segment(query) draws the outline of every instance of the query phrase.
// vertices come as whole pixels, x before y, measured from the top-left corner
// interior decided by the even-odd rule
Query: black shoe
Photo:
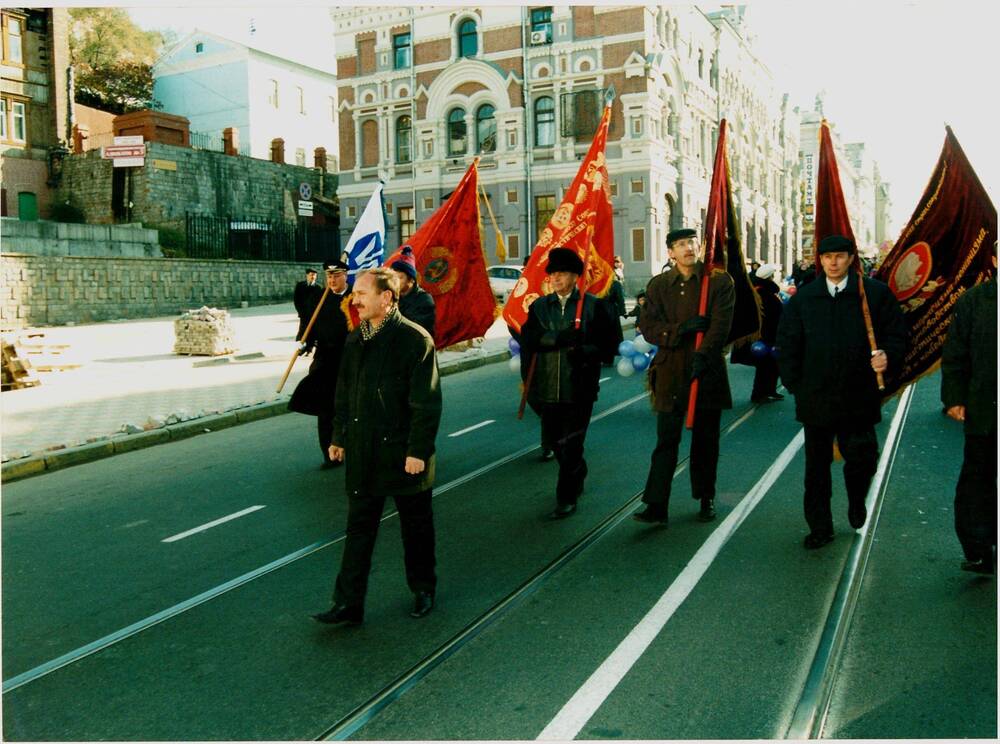
[[[716,511],[714,505],[714,499],[707,498],[701,500],[701,508],[698,517],[699,520],[703,522],[708,522],[713,521],[716,517]]]
[[[428,592],[417,592],[414,596],[414,606],[413,611],[409,614],[413,618],[422,618],[430,613],[434,606],[434,595]]]
[[[554,451],[548,448],[543,448],[540,457],[540,461],[545,462],[552,460],[554,457]]]
[[[559,504],[552,512],[547,515],[550,520],[557,520],[566,518],[574,514],[577,508],[576,504]]]
[[[774,402],[784,400],[785,396],[783,394],[775,393],[768,394],[765,398],[769,401]]]
[[[362,624],[363,618],[363,608],[357,607],[350,607],[338,604],[334,604],[328,611],[312,615],[313,619],[323,624],[333,625],[346,624],[354,626]]]
[[[961,570],[982,574],[991,575],[995,573],[992,559],[986,559],[982,558],[977,560],[965,560],[961,562]]]
[[[854,505],[849,505],[848,516],[850,525],[855,529],[859,529],[864,526],[867,518],[867,510],[865,505],[863,502],[856,506]]]
[[[834,538],[833,532],[812,532],[804,538],[804,547],[808,550],[814,550],[822,547],[832,542]]]
[[[633,519],[640,522],[650,524],[668,524],[668,515],[666,507],[659,505],[647,504],[642,511],[633,513]]]

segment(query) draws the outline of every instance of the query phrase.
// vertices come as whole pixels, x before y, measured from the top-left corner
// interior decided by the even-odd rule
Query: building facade
[[[2,32],[2,60],[0,64],[0,178],[2,182],[2,214],[28,220],[49,217],[52,190],[58,181],[65,143],[69,140],[70,119],[68,23],[67,8],[4,8],[0,13],[0,25]]]
[[[507,244],[509,264],[522,264],[573,178],[596,128],[607,91],[615,92],[606,154],[614,209],[616,252],[623,257],[629,291],[640,289],[666,262],[665,236],[670,229],[681,226],[701,228],[705,217],[719,119],[728,119],[732,182],[746,258],[791,265],[802,241],[798,112],[776,91],[769,71],[755,56],[747,37],[745,9],[728,8],[708,15],[694,6],[484,6],[476,8],[447,7],[357,8],[335,10],[341,168],[339,193],[343,230],[349,233],[379,178],[384,179],[391,247],[405,240],[445,199],[475,156],[480,156],[480,177]],[[485,230],[488,258],[495,249],[493,230]]]
[[[335,170],[339,140],[336,77],[331,71],[319,70],[198,29],[181,40],[162,56],[153,67],[154,97],[166,112],[186,117],[190,122],[193,144],[208,146],[208,140],[222,144],[223,130],[232,127],[238,130],[240,152],[255,158],[270,159],[273,139],[284,141],[284,163],[315,168],[313,154],[318,147],[326,150],[329,168]]]

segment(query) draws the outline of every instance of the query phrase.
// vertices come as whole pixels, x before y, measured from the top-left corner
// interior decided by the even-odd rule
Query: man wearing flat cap
[[[778,361],[782,383],[795,396],[796,419],[803,424],[805,440],[804,514],[810,531],[803,546],[812,551],[833,541],[834,531],[831,509],[833,445],[835,440],[844,460],[843,474],[848,500],[848,521],[854,529],[862,528],[867,518],[866,496],[878,462],[878,443],[874,427],[881,419],[881,399],[876,374],[899,367],[907,347],[908,328],[896,298],[886,284],[873,279],[861,278],[878,349],[872,351],[867,332],[858,274],[852,266],[857,248],[851,239],[837,234],[823,238],[817,247],[823,275],[801,287],[784,308],[777,333]]]
[[[305,271],[305,279],[296,284],[293,294],[293,303],[299,319],[298,329],[296,335],[296,341],[300,341],[310,319],[323,292],[323,288],[317,281],[317,270],[309,266]]]
[[[699,260],[700,248],[695,229],[685,228],[671,231],[667,236],[668,253],[674,264],[673,270],[653,277],[647,286],[646,299],[639,322],[639,328],[646,341],[659,347],[648,372],[654,408],[657,413],[657,438],[643,495],[644,509],[632,516],[638,521],[651,524],[667,524],[668,505],[688,403],[691,382],[696,378],[700,380],[691,442],[690,471],[692,497],[700,503],[699,520],[707,522],[715,519],[715,492],[720,433],[721,411],[733,407],[723,349],[731,328],[735,299],[734,282],[726,271],[712,271],[709,280],[708,301],[705,315],[699,314],[702,277],[709,269]],[[705,333],[700,347],[694,350],[698,331]]]
[[[584,270],[584,263],[575,251],[560,246],[550,251],[545,269],[552,292],[536,299],[531,305],[521,335],[522,373],[527,378],[527,370],[534,366],[529,385],[528,395],[533,407],[541,411],[542,439],[552,444],[559,467],[555,510],[548,515],[550,519],[562,519],[575,513],[587,472],[584,456],[584,443],[594,403],[597,399],[602,362],[612,360],[616,352],[615,327],[621,325],[611,317],[606,305],[590,294],[583,295],[578,328],[576,322],[580,296],[578,281]]]
[[[308,338],[301,340],[302,350],[315,349],[314,357],[307,374],[299,383],[289,401],[289,410],[316,416],[319,443],[323,458],[322,468],[326,469],[335,467],[340,464],[329,459],[328,450],[332,435],[336,385],[341,356],[345,341],[350,330],[347,307],[350,294],[347,281],[348,266],[343,260],[335,260],[324,264],[326,279],[326,296]]]
[[[410,246],[406,245],[401,250],[400,256],[391,263],[390,267],[397,275],[400,281],[399,311],[404,317],[422,327],[434,338],[436,312],[435,303],[432,295],[421,288],[417,281],[417,272],[414,254]]]

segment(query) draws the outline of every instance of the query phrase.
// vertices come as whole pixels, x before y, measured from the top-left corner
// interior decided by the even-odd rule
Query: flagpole
[[[299,342],[304,345],[323,305],[330,292],[330,287],[327,285],[307,326]],[[291,372],[294,365],[297,359],[301,354],[303,347],[300,347],[294,352],[277,388],[276,393],[280,393]]]
[[[870,347],[873,355],[878,349],[866,295],[863,282],[863,277],[859,271],[858,276],[858,286],[860,297],[860,301],[866,330]],[[885,387],[884,378],[882,372],[876,372],[877,383],[879,391],[884,391]]]

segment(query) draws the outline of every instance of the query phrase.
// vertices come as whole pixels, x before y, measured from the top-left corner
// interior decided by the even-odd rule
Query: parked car
[[[495,265],[487,268],[487,272],[491,288],[498,302],[504,303],[515,286],[523,270],[524,266],[508,265]]]

